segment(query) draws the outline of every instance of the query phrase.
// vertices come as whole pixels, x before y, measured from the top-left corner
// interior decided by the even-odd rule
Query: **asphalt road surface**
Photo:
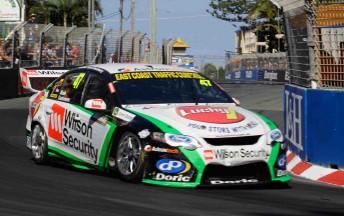
[[[289,187],[283,188],[269,186],[259,187],[238,187],[194,189],[188,189],[166,188],[141,184],[131,184],[123,182],[115,175],[81,171],[57,164],[47,165],[37,165],[32,159],[31,154],[26,147],[25,129],[26,117],[28,113],[28,97],[1,101],[0,102],[0,215],[18,216],[27,215],[61,215],[65,216],[75,215],[187,215],[282,215],[344,215],[344,188],[337,187],[311,181],[296,177],[289,183]],[[251,108],[271,118],[281,126],[283,126],[282,100],[283,86],[271,85],[235,84],[223,86],[234,97],[239,97],[243,107]]]

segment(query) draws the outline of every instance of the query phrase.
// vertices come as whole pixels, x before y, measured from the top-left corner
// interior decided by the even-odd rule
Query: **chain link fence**
[[[26,68],[41,67],[45,68],[74,67],[86,65],[113,62],[149,62],[149,50],[143,50],[145,38],[145,34],[138,32],[130,32],[128,31],[122,32],[98,28],[78,27],[74,26],[70,27],[55,26],[51,24],[33,24],[24,22],[14,25],[5,24],[1,26],[1,35],[6,35],[6,37],[2,37],[0,49],[0,68],[9,68],[24,67]],[[162,63],[162,51],[158,48],[158,62]]]
[[[288,49],[289,71],[290,83],[301,86],[310,88],[329,89],[344,89],[344,15],[343,17],[344,4],[344,0],[306,0],[304,6],[285,12],[285,19],[286,25],[290,27],[286,29]]]

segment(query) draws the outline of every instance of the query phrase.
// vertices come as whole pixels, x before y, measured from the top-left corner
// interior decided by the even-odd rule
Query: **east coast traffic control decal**
[[[114,76],[116,81],[127,80],[146,79],[159,79],[174,78],[179,79],[177,78],[184,79],[203,79],[205,78],[196,73],[190,72],[126,72],[124,73],[115,73]]]

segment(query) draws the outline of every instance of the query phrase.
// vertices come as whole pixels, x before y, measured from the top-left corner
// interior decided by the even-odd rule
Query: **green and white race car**
[[[32,96],[29,102],[29,114],[26,125],[27,133],[27,146],[32,152],[34,158],[37,163],[46,163],[55,158],[82,169],[93,169],[110,172],[116,170],[124,181],[139,182],[163,186],[192,188],[198,186],[252,184],[271,182],[289,182],[291,178],[286,171],[286,151],[282,133],[272,121],[260,115],[241,107],[217,84],[202,74],[188,69],[164,65],[132,64],[103,64],[83,67],[61,72],[21,69],[22,85],[32,91],[31,78],[59,75],[48,87]]]

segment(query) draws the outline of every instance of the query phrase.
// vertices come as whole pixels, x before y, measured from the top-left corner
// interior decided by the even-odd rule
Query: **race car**
[[[286,147],[283,141],[283,134],[273,122],[265,117],[243,108],[216,83],[201,73],[187,69],[168,65],[152,64],[101,64],[76,68],[64,72],[43,90],[37,92],[29,99],[29,113],[26,126],[27,134],[27,147],[31,150],[36,163],[44,164],[55,158],[78,168],[110,172],[118,172],[120,178],[128,182],[152,184],[162,186],[192,188],[199,186],[253,184],[271,182],[288,183],[291,179],[286,170]],[[21,69],[22,85],[33,92],[30,82],[31,77],[42,75],[41,71]]]

